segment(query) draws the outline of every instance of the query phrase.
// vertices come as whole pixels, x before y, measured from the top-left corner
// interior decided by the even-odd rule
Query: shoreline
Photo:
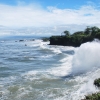
[[[80,45],[84,43],[93,41],[95,39],[99,39],[100,41],[100,29],[99,28],[94,26],[95,27],[87,27],[84,31],[80,31],[76,32],[71,35],[70,33],[69,35],[69,31],[63,31],[68,33],[65,33],[65,35],[53,36],[50,37],[50,45],[54,45],[67,46],[79,47]]]

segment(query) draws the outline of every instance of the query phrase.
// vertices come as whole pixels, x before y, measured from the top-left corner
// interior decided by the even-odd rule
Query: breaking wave
[[[90,42],[82,44],[80,47],[75,50],[75,55],[73,56],[72,63],[72,74],[75,74],[87,72],[98,68],[100,67],[100,42],[93,41],[95,42]]]

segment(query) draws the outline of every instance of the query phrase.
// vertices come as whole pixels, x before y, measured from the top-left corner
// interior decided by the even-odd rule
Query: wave
[[[23,43],[27,43],[27,48],[25,45],[23,48],[21,47],[20,53],[11,53],[15,55],[9,56],[9,55],[3,60],[7,62],[7,65],[8,66],[1,66],[1,71],[2,71],[9,77],[1,77],[1,82],[0,86],[1,90],[0,95],[1,95],[0,99],[6,99],[10,100],[17,99],[26,100],[30,99],[31,100],[36,100],[38,97],[38,100],[67,100],[81,100],[86,95],[89,93],[97,92],[98,90],[93,84],[94,79],[98,78],[100,75],[100,68],[99,70],[100,64],[99,60],[100,58],[100,52],[99,54],[100,49],[100,45],[99,41],[90,42],[82,44],[81,46],[76,48],[72,47],[62,46],[54,46],[48,45],[47,46],[48,42],[44,42],[40,40],[36,40],[34,41],[26,41]],[[8,64],[9,61],[12,65]],[[7,75],[9,74],[8,71],[12,75]],[[71,78],[70,75],[74,75]],[[16,64],[15,60],[16,61],[18,62]],[[85,74],[80,74],[80,73],[84,73]],[[11,67],[14,66],[14,68]]]
[[[75,50],[75,55],[73,56],[72,63],[72,70],[71,68],[72,72],[70,73],[75,74],[77,74],[87,72],[95,69],[100,68],[100,42],[92,41],[94,42],[90,42],[82,44],[80,47]]]

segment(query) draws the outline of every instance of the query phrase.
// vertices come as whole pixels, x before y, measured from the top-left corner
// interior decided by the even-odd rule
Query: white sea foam
[[[53,46],[47,45],[47,42],[44,42],[40,40],[36,40],[31,42],[27,41],[25,42],[29,45],[26,46],[32,47],[32,49],[33,51],[23,52],[27,55],[32,52],[32,55],[34,51],[39,55],[35,55],[38,59],[39,57],[38,61],[40,61],[44,64],[48,66],[46,67],[39,63],[40,64],[39,68],[36,69],[36,67],[38,63],[34,63],[36,61],[31,61],[33,62],[30,70],[30,66],[27,66],[29,70],[28,71],[26,70],[22,70],[24,65],[22,66],[23,61],[21,64],[22,67],[20,67],[22,71],[21,72],[23,73],[18,73],[18,75],[14,74],[17,77],[11,77],[5,78],[1,80],[0,89],[0,95],[3,97],[0,97],[0,100],[6,100],[4,99],[11,100],[29,100],[27,99],[34,100],[60,100],[80,100],[85,97],[83,96],[89,94],[99,91],[98,90],[93,84],[94,80],[100,76],[100,71],[99,67],[100,63],[99,61],[100,57],[99,50],[100,52],[100,45],[98,41],[96,40],[95,42],[82,44],[81,46],[77,48],[64,46]],[[74,77],[70,77],[66,78],[67,74],[69,77],[69,74],[73,74],[75,75]],[[34,60],[35,58],[31,56],[29,56],[29,60]],[[74,52],[76,53],[70,54],[70,51],[72,52],[76,51]],[[45,61],[45,57],[48,61],[47,62]],[[51,62],[54,60],[56,62]],[[80,73],[84,73],[85,74],[80,74]],[[49,60],[50,62],[49,64],[48,62]],[[34,69],[34,64],[35,66],[35,68]],[[78,74],[79,75],[76,75],[74,74]],[[57,59],[57,63],[56,61]],[[33,70],[32,68],[33,66]],[[17,86],[17,90],[16,88]]]
[[[76,49],[75,54],[72,61],[72,74],[75,74],[87,72],[95,69],[96,68],[100,67],[100,43],[98,42],[90,42],[92,43],[89,42],[87,43],[82,44],[79,48]]]
[[[58,67],[51,68],[49,71],[49,73],[55,76],[64,77],[62,76],[67,76],[69,73],[71,68],[71,64],[72,56],[68,56],[70,57],[62,58],[64,59],[60,60],[61,64],[59,65],[58,66]]]
[[[35,71],[37,70],[27,72],[21,76],[24,77],[25,79],[32,80],[38,80],[47,78],[48,79],[53,79],[61,77],[66,76],[69,74],[71,68],[71,64],[72,56],[68,56],[70,57],[66,57],[61,60],[60,59],[61,64],[58,64],[51,68],[41,70]]]
[[[94,83],[94,80],[100,76],[100,69],[89,73],[86,73],[88,74],[78,76],[73,79],[69,80],[72,81],[70,80],[77,82],[78,84],[74,86],[73,90],[74,91],[70,92],[70,96],[72,97],[72,100],[81,100],[81,99],[85,97],[83,96],[90,94],[95,93],[99,91],[99,89],[95,87],[93,83]]]
[[[52,52],[57,54],[62,53],[59,47],[58,49],[58,46],[53,46],[47,45],[47,43],[44,44],[44,42],[41,42],[41,46],[40,46],[42,49],[52,51]]]
[[[26,44],[27,42],[27,46],[32,47],[37,47],[42,45],[42,40],[37,39],[33,41],[27,41]]]

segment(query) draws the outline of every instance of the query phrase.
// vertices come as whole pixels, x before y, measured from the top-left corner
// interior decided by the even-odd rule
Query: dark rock
[[[81,44],[86,42],[93,41],[94,37],[93,39],[91,36],[80,35],[72,36],[74,35],[70,36],[54,36],[50,37],[50,45],[57,45],[68,46],[72,46],[77,47],[81,45]]]
[[[25,40],[19,40],[19,42],[23,42]]]
[[[98,87],[100,87],[100,78],[94,80],[94,85]]]
[[[50,39],[50,45],[55,45],[68,46],[72,46],[77,47],[81,45],[83,43],[90,42],[94,40],[96,37],[96,39],[100,39],[100,29],[96,27],[90,27],[92,28],[88,28],[84,31],[75,32],[74,34],[70,35],[56,36],[51,36]]]

